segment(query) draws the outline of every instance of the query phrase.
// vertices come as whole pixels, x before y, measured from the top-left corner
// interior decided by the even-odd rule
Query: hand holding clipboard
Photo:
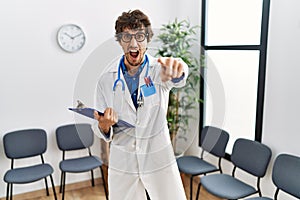
[[[94,112],[97,111],[99,115],[103,116],[105,114],[93,108],[87,107],[85,107],[83,103],[78,100],[78,104],[76,108],[67,108],[70,110],[77,113],[93,119],[94,119]],[[119,127],[130,128],[134,128],[135,126],[123,120],[118,120],[118,122],[112,126],[115,127]]]

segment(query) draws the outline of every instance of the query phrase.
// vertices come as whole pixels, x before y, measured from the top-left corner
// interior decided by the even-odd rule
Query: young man
[[[94,130],[97,135],[99,135],[107,141],[111,141],[108,177],[109,195],[109,200],[141,200],[146,199],[145,189],[152,200],[184,200],[186,198],[174,155],[171,143],[166,118],[169,92],[172,87],[181,87],[185,85],[186,78],[188,74],[188,66],[181,59],[164,57],[156,59],[146,54],[147,46],[153,35],[150,22],[147,16],[142,12],[137,10],[122,13],[118,18],[115,25],[116,34],[116,38],[123,50],[124,54],[118,61],[111,66],[109,70],[102,75],[97,85],[96,108],[105,114],[102,116],[95,112],[94,115],[98,123]],[[133,126],[128,128],[114,126],[120,119],[132,125]]]

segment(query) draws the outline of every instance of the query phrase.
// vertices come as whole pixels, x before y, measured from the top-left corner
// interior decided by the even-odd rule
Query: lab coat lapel
[[[125,80],[123,73],[121,71],[120,76],[120,78],[124,81],[125,87],[124,98],[126,103],[130,105],[129,106],[135,113],[136,111],[136,109],[132,101],[130,92],[129,92],[126,81]],[[118,74],[118,68],[120,63],[117,61],[112,65],[116,67],[114,67],[109,70],[109,72],[114,73],[114,81],[117,80]]]
[[[149,70],[147,76],[150,76],[151,72],[151,68],[153,67],[153,58],[151,56],[147,55],[148,57],[149,62],[144,66],[143,70],[140,75],[139,80],[139,87],[140,87],[145,84],[145,80],[144,79],[146,75],[147,69],[149,66]],[[139,90],[138,95],[139,98],[140,94],[141,90]]]
[[[146,64],[143,69],[143,70],[140,75],[139,78],[139,87],[140,87],[145,84],[144,79],[146,73],[147,67],[148,64]],[[141,90],[137,90],[139,91],[138,94],[138,98],[140,95]]]
[[[125,100],[130,106],[135,113],[136,111],[136,109],[133,103],[130,92],[129,92],[126,81],[124,77],[123,73],[121,73],[121,79],[124,80],[125,86],[125,92],[124,97],[125,95]]]

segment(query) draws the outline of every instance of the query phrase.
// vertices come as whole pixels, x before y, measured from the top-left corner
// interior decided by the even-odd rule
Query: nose
[[[136,37],[132,37],[130,41],[130,46],[133,47],[137,47],[138,45],[137,46],[138,43],[135,38]]]

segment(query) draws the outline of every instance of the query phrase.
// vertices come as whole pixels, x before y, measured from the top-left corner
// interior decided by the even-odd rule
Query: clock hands
[[[74,38],[67,33],[65,32],[63,33],[73,40]]]
[[[81,33],[78,34],[74,36],[73,35],[73,39],[83,34]]]
[[[69,35],[68,33],[64,32],[65,35],[72,39],[72,40],[81,35],[83,34],[81,33],[80,33],[74,36]]]

